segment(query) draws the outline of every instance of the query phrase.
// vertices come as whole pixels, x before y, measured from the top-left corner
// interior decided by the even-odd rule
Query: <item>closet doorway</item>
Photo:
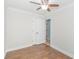
[[[50,30],[51,26],[50,28],[51,24],[51,19],[47,19],[46,22],[46,44],[50,45]]]

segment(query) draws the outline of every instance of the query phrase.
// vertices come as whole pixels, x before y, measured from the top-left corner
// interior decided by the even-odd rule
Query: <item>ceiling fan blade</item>
[[[37,10],[41,9],[41,7],[40,7],[35,10]]]
[[[58,7],[60,5],[58,4],[49,4],[49,7]]]
[[[41,4],[36,2],[30,1],[30,3],[37,4],[37,5],[41,5]]]
[[[50,12],[51,11],[48,7],[47,11]]]
[[[44,0],[45,4],[47,5],[49,0]]]
[[[42,0],[41,1],[42,5],[44,5],[44,1]]]

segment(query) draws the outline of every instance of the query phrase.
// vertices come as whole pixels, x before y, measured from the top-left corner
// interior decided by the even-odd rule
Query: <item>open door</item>
[[[48,44],[49,46],[50,42],[50,27],[51,19],[47,19],[46,22],[46,44]]]

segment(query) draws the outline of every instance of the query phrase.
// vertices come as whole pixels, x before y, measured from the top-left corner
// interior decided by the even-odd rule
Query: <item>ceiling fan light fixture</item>
[[[49,5],[41,5],[42,10],[47,10],[48,6]]]

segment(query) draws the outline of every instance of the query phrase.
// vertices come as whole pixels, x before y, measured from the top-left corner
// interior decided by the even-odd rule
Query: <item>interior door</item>
[[[36,19],[34,19],[33,22],[33,40],[34,44],[40,44],[45,42],[45,37],[46,39],[45,34],[45,20],[38,18]]]

